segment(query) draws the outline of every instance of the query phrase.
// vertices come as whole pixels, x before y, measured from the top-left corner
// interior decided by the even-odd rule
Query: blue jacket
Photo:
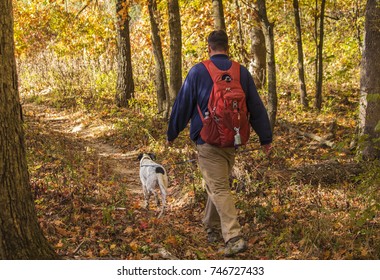
[[[167,136],[167,141],[173,141],[186,126],[191,119],[190,130],[190,137],[196,144],[203,144],[204,142],[199,135],[202,125],[197,106],[198,103],[202,112],[206,111],[209,97],[213,86],[213,82],[206,68],[201,62],[191,68],[178,94],[172,109],[168,127]],[[252,77],[248,70],[241,65],[240,73],[241,84],[246,96],[247,107],[250,113],[250,123],[253,129],[259,137],[261,145],[272,143],[272,133],[268,116],[262,101],[259,96]],[[211,57],[212,62],[221,70],[226,70],[230,68],[232,64],[227,55],[218,54]]]

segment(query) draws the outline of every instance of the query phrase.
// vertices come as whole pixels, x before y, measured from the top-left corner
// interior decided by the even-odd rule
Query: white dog
[[[149,200],[152,193],[154,195],[157,206],[159,206],[160,204],[155,188],[158,184],[160,191],[161,195],[161,211],[158,217],[160,217],[164,212],[166,205],[166,200],[168,183],[168,179],[167,174],[165,168],[161,165],[154,162],[155,156],[149,153],[150,154],[141,154],[137,157],[140,161],[140,178],[142,185],[144,196],[146,209],[149,209]]]

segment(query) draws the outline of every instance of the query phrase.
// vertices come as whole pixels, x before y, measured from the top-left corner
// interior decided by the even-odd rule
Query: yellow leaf
[[[128,235],[132,234],[134,230],[133,229],[132,227],[127,227],[124,231],[124,233]]]
[[[273,212],[276,213],[280,213],[281,211],[281,206],[277,206],[279,205],[273,207]]]
[[[116,244],[112,244],[110,247],[111,250],[114,250],[115,249],[117,245]]]
[[[134,251],[137,251],[138,249],[138,244],[134,241],[133,241],[129,244],[130,248]]]
[[[362,256],[365,257],[368,255],[368,250],[366,248],[362,248],[361,253]]]

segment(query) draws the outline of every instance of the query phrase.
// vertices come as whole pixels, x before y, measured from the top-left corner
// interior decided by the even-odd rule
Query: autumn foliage
[[[209,245],[201,223],[206,195],[196,161],[196,152],[185,130],[173,147],[165,147],[167,121],[157,114],[154,84],[154,67],[147,10],[145,1],[130,1],[132,60],[136,91],[127,108],[118,108],[114,103],[116,79],[116,28],[113,1],[15,1],[15,43],[26,130],[30,180],[40,223],[47,238],[61,257],[70,259],[223,259],[217,252],[222,243]],[[356,133],[359,92],[359,66],[362,41],[364,1],[348,1],[340,0],[327,3],[323,100],[322,111],[302,108],[298,96],[295,34],[291,1],[269,1],[267,9],[275,27],[279,104],[273,154],[268,159],[260,152],[257,138],[253,133],[248,145],[240,150],[231,179],[231,190],[235,195],[241,223],[250,248],[236,259],[380,259],[380,216],[379,167],[377,162],[363,164],[357,157],[356,149],[360,143]],[[182,22],[183,52],[183,77],[194,63],[206,58],[204,37],[212,30],[211,1],[180,1]],[[137,154],[143,151],[154,152],[169,172],[170,189],[167,214],[157,220],[154,209],[148,211],[143,208],[142,195],[138,174]],[[231,57],[249,65],[250,33],[253,8],[242,1],[224,1],[227,30],[231,35]],[[311,0],[302,4],[307,87],[309,92],[314,92],[313,69],[314,50],[313,28],[315,12]],[[168,57],[168,27],[165,1],[158,1],[164,56]],[[266,102],[266,90],[260,93]],[[235,4],[241,3],[239,13]]]

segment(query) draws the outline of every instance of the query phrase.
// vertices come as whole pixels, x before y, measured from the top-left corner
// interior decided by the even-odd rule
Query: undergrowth
[[[89,144],[62,129],[50,127],[47,118],[32,111],[26,111],[26,124],[28,155],[32,190],[34,194],[40,222],[48,238],[59,254],[71,259],[157,259],[163,257],[157,252],[163,248],[181,259],[218,259],[217,248],[207,243],[201,224],[202,214],[206,197],[196,160],[195,148],[189,139],[187,128],[180,136],[173,147],[165,147],[167,122],[156,114],[154,96],[138,91],[127,109],[114,106],[112,85],[115,80],[115,72],[71,66],[60,74],[60,62],[54,61],[57,70],[42,70],[43,82],[31,79],[36,76],[24,66],[21,74],[23,99],[24,104],[32,103],[75,115],[75,124],[86,121],[87,127],[99,121],[109,128],[90,141],[109,144],[126,152],[154,152],[161,163],[166,166],[170,177],[171,211],[160,221],[140,206],[141,195],[130,192],[131,186],[139,185],[137,172],[131,178],[114,175],[109,162],[105,162]],[[239,151],[231,180],[231,190],[235,195],[241,224],[250,247],[248,252],[237,257],[243,259],[380,259],[380,223],[379,162],[362,163],[350,145],[355,137],[356,120],[353,116],[357,106],[357,96],[343,94],[329,98],[331,104],[321,112],[301,109],[296,97],[280,97],[278,124],[276,128],[273,154],[268,160],[260,150],[257,138],[253,133],[249,145]],[[327,147],[289,130],[286,126],[294,126],[303,131],[329,138],[337,144],[334,148]],[[136,161],[126,161],[126,169],[137,170]]]

